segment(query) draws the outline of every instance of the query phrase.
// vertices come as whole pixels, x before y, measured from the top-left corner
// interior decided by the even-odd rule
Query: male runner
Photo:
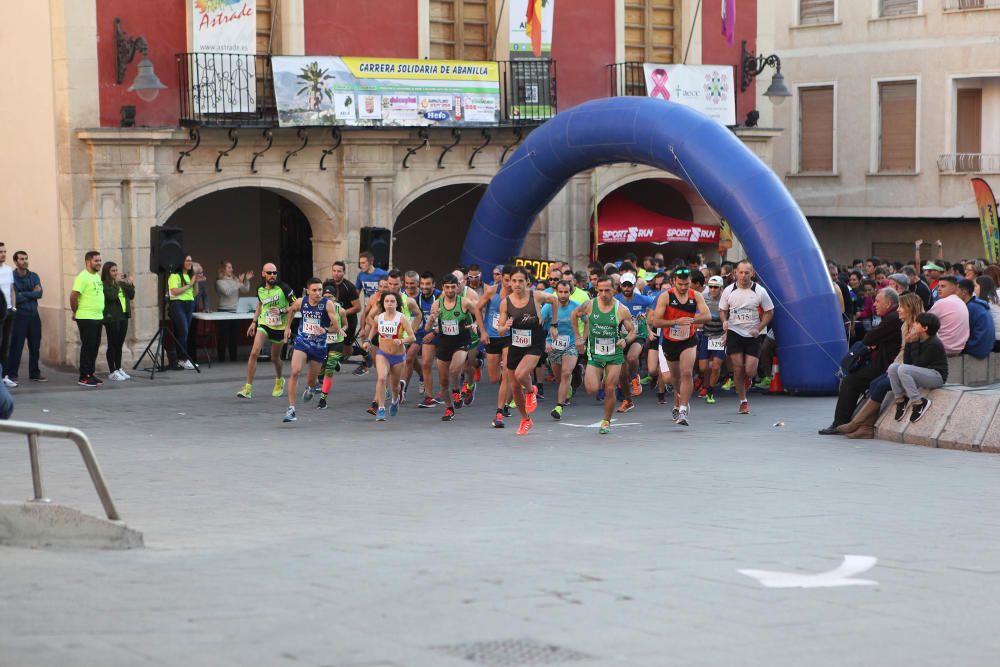
[[[473,321],[468,328],[470,335],[470,340],[467,352],[465,366],[463,370],[464,383],[458,388],[463,405],[469,406],[474,402],[482,361],[480,331],[473,312],[469,314]],[[481,298],[481,294],[465,283],[467,278],[460,267],[452,272],[458,281],[461,297],[469,300],[475,306]]]
[[[291,325],[295,312],[301,312],[302,319],[299,331],[294,341],[289,382],[288,400],[289,406],[283,419],[285,423],[297,421],[295,406],[298,376],[303,366],[308,362],[306,388],[303,394],[303,400],[308,402],[313,396],[321,365],[326,361],[328,354],[327,334],[340,332],[340,322],[336,312],[334,303],[322,296],[322,280],[314,277],[307,282],[307,299],[298,300],[289,307],[287,320],[283,333],[283,341],[288,342],[291,336]]]
[[[260,352],[266,342],[270,343],[270,357],[275,370],[276,377],[272,393],[272,397],[280,397],[284,390],[284,381],[282,373],[281,347],[284,341],[284,330],[289,321],[289,309],[297,301],[292,288],[278,280],[278,273],[275,263],[266,263],[261,272],[263,283],[257,290],[258,304],[253,318],[246,334],[253,337],[253,344],[247,364],[246,382],[242,390],[237,393],[238,398],[252,399],[252,385]]]
[[[723,285],[723,279],[719,276],[711,276],[707,282],[708,296],[705,300],[711,316],[710,320],[705,323],[700,333],[697,356],[698,362],[698,372],[702,379],[702,385],[698,393],[699,398],[705,398],[707,404],[714,404],[716,400],[714,390],[719,380],[722,364],[725,359],[725,341],[723,337],[723,330],[719,312],[719,301]]]
[[[459,296],[458,279],[452,274],[446,274],[442,280],[442,294],[433,304],[426,329],[437,330],[436,355],[439,379],[447,405],[441,421],[451,421],[457,408],[461,406],[458,393],[459,377],[465,364],[469,344],[471,339],[469,327],[473,320],[471,312],[475,305],[470,298]]]
[[[346,325],[343,329],[342,353],[345,359],[351,355],[357,331],[358,315],[361,309],[358,291],[349,281],[345,280],[346,264],[338,260],[333,263],[331,270],[331,278],[324,283],[324,293],[331,291],[333,296],[343,309],[343,314],[346,318]],[[339,371],[339,359],[336,367]]]
[[[494,284],[487,287],[476,306],[476,319],[483,334],[482,339],[485,345],[488,377],[491,385],[499,382],[496,413],[492,424],[494,428],[504,428],[504,418],[509,416],[508,403],[511,399],[511,391],[504,371],[511,336],[499,336],[500,303],[508,297],[510,286],[510,275],[514,267],[508,264],[498,268],[500,272]]]
[[[711,318],[703,296],[690,288],[691,269],[682,267],[674,270],[672,274],[672,287],[658,297],[655,311],[649,320],[652,324],[663,328],[661,347],[675,386],[673,418],[678,425],[689,426],[689,402],[693,387],[693,370],[696,357],[698,339],[695,334],[697,325],[702,324]]]
[[[317,409],[326,409],[328,396],[332,387],[332,375],[339,370],[344,347],[345,331],[348,325],[348,319],[345,310],[336,299],[336,288],[332,283],[328,282],[323,285],[323,296],[333,302],[336,320],[339,326],[339,331],[327,333],[327,355],[323,370],[323,377],[320,397],[317,404]]]
[[[544,327],[549,330],[545,350],[554,375],[558,382],[557,403],[550,414],[555,420],[560,420],[570,395],[573,371],[577,363],[578,353],[576,347],[576,332],[573,326],[572,314],[579,306],[570,300],[572,286],[569,280],[560,280],[556,286],[556,295],[558,303],[557,322],[558,336],[553,337],[551,326]],[[552,312],[553,304],[545,304],[542,308],[541,315],[543,322],[547,324],[553,320]]]
[[[388,277],[388,273],[375,265],[375,255],[368,250],[359,255],[359,272],[354,286],[364,298],[364,305],[366,309],[370,306],[369,301],[377,301],[378,284],[381,279]],[[368,372],[368,360],[366,355],[353,374],[360,376]]]
[[[631,272],[626,272],[620,277],[621,292],[615,295],[615,299],[627,307],[637,332],[635,338],[624,351],[625,361],[624,375],[620,379],[621,388],[624,395],[624,399],[617,411],[625,414],[634,408],[633,396],[638,396],[643,392],[638,374],[641,354],[646,348],[649,334],[647,324],[647,312],[655,306],[655,302],[645,295],[636,292],[637,276]]]
[[[599,434],[609,434],[615,402],[615,389],[618,385],[626,347],[635,340],[636,330],[627,308],[614,298],[615,291],[613,281],[609,276],[598,276],[595,284],[597,297],[574,310],[571,316],[572,328],[576,331],[580,318],[585,322],[584,332],[577,340],[577,347],[580,352],[587,351],[588,358],[584,381],[587,393],[593,395],[604,389],[603,416],[599,429]],[[627,335],[621,336],[623,326]]]
[[[735,390],[740,401],[739,414],[750,414],[746,393],[752,378],[756,375],[760,352],[760,335],[773,318],[774,305],[766,290],[753,279],[753,266],[748,260],[739,261],[734,271],[737,280],[724,289],[720,298],[719,310],[725,337],[726,350],[733,367]]]
[[[435,332],[427,327],[427,322],[429,318],[433,304],[441,293],[435,286],[435,275],[430,272],[424,272],[419,278],[419,294],[416,301],[423,315],[421,326],[416,330],[416,341],[407,354],[416,361],[416,355],[420,353],[421,375],[420,393],[424,395],[423,401],[416,406],[420,408],[432,408],[439,403],[434,398],[433,367],[436,356]]]

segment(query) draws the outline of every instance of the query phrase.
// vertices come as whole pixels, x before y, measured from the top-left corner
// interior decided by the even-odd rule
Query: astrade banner
[[[500,119],[500,90],[497,62],[446,61],[322,56],[274,56],[271,61],[280,127],[337,125],[378,127],[471,126],[496,125]]]
[[[993,191],[987,182],[980,178],[973,178],[971,181],[975,196],[980,218],[984,247],[984,258],[991,264],[996,264],[1000,259],[1000,226],[998,226],[998,218],[997,205]]]
[[[734,68],[730,65],[676,65],[649,63],[644,63],[644,71],[648,96],[663,99],[690,107],[727,126],[736,126],[736,89],[734,81]]]
[[[191,0],[193,5],[191,14],[192,18],[193,52],[200,53],[256,54],[256,0]]]
[[[509,5],[509,45],[511,59],[532,58],[548,58],[551,52],[555,0],[510,0]]]
[[[191,4],[193,56],[187,61],[190,70],[187,74],[191,89],[192,107],[200,113],[245,113],[254,111],[256,106],[256,0],[188,0]]]

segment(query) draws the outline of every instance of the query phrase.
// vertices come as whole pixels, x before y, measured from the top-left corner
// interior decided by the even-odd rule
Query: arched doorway
[[[194,259],[202,264],[209,279],[214,279],[220,261],[231,261],[237,273],[253,269],[258,278],[262,264],[269,261],[278,264],[280,278],[300,293],[313,271],[311,226],[304,213],[291,201],[268,189],[253,187],[242,187],[216,191],[193,200],[175,211],[164,224],[183,228],[185,249]],[[210,289],[210,299],[215,296]]]
[[[394,224],[393,235],[392,264],[401,270],[431,271],[438,277],[454,268],[458,263],[464,241],[474,212],[487,187],[486,184],[461,183],[442,186],[421,195],[406,206],[399,214]]]

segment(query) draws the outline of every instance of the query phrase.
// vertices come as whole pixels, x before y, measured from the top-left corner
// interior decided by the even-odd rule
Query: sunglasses
[[[688,276],[691,274],[691,270],[685,268],[675,269],[674,274],[676,276]]]
[[[264,271],[263,273],[266,275],[277,275],[277,271]]]

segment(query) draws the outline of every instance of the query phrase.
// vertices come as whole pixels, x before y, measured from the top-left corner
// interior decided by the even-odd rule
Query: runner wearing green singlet
[[[580,318],[585,318],[584,332],[577,340],[577,347],[581,352],[586,349],[588,358],[584,381],[587,393],[593,395],[603,388],[604,392],[604,419],[600,422],[600,434],[609,434],[612,414],[616,403],[615,391],[624,361],[624,350],[636,339],[636,329],[628,309],[614,298],[615,291],[612,279],[607,276],[601,276],[596,283],[597,298],[582,305],[571,315],[575,328]],[[620,333],[623,326],[627,333],[623,338]]]
[[[474,402],[475,398],[482,359],[480,355],[481,339],[477,321],[473,310],[465,313],[465,323],[468,328],[471,338],[465,363],[464,382],[460,389],[460,396],[464,405],[469,406]],[[478,304],[481,294],[468,286],[464,275],[461,270],[456,270],[452,272],[458,280],[461,287],[461,296],[474,304]]]
[[[272,396],[279,397],[284,393],[284,381],[282,374],[281,348],[284,341],[284,332],[289,310],[296,300],[293,290],[287,285],[279,281],[276,265],[272,263],[266,263],[261,272],[264,283],[257,289],[258,302],[254,317],[247,331],[247,335],[253,337],[253,344],[247,365],[246,384],[236,396],[247,399],[252,398],[252,384],[256,369],[258,356],[266,341],[270,343],[271,359],[276,375]]]
[[[332,387],[332,381],[333,373],[339,371],[345,338],[345,332],[347,325],[347,318],[344,313],[344,308],[335,300],[336,290],[332,284],[327,284],[324,288],[323,296],[329,298],[334,307],[334,313],[339,326],[337,333],[327,333],[327,355],[322,374],[322,387],[316,409],[326,409],[328,396]]]

